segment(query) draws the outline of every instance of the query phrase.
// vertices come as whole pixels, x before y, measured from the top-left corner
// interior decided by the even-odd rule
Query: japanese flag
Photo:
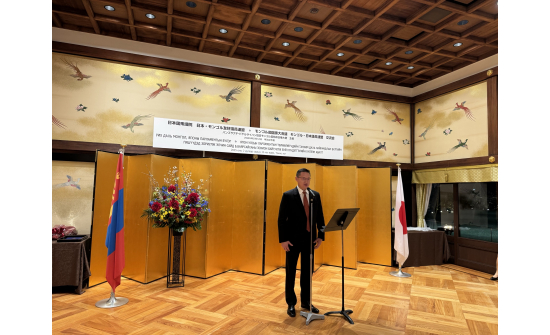
[[[405,206],[404,198],[403,193],[403,188],[401,174],[401,170],[398,166],[398,181],[396,193],[396,199],[394,215],[395,215],[395,231],[394,248],[397,254],[396,259],[399,264],[403,264],[408,257],[409,253],[408,241],[407,228]]]

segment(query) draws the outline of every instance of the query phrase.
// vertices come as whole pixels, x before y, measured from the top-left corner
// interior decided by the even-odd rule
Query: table
[[[55,240],[52,240],[52,287],[65,286],[75,286],[75,293],[80,294],[84,292],[83,288],[87,287],[88,279],[91,274],[88,259],[91,239],[87,236],[84,240],[77,242],[63,242],[59,243]]]
[[[412,267],[434,265],[439,265],[443,264],[450,258],[451,254],[445,233],[442,231],[408,231],[409,256],[402,266],[403,267]],[[393,261],[396,257],[396,253],[393,248]],[[393,242],[394,234],[392,231],[392,248],[393,246]]]

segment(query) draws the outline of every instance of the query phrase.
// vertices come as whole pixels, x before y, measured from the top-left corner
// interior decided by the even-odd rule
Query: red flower
[[[174,192],[176,191],[176,187],[173,185],[172,185],[168,187],[168,192]]]
[[[171,198],[170,203],[169,201],[169,206],[173,208],[177,211],[179,208],[179,204],[175,198]]]
[[[158,212],[162,207],[162,205],[158,202],[154,202],[151,206],[151,208],[153,211],[154,212]]]
[[[190,193],[185,200],[187,203],[191,204],[195,204],[197,203],[199,199],[199,195],[197,193],[193,192],[194,193]]]
[[[197,213],[197,210],[194,208],[192,208],[188,211],[190,211],[189,217],[196,217]]]

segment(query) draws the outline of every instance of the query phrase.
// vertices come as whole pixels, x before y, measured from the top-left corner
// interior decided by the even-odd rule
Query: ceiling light
[[[154,19],[155,17],[155,15],[148,13],[144,15],[146,16],[146,17],[150,19]]]
[[[227,33],[228,31],[226,29],[222,28],[218,30],[220,31],[219,32],[223,34]]]
[[[192,1],[188,1],[187,0],[186,5],[191,8],[194,8],[198,5],[194,2]]]
[[[340,52],[341,53],[337,53],[337,56],[340,57],[344,56],[344,53]]]
[[[262,24],[266,24],[266,25],[271,23],[272,22],[268,19],[262,19],[261,22]]]
[[[109,11],[114,11],[115,9],[115,8],[109,5],[105,5],[104,8]]]
[[[387,62],[384,64],[388,66],[394,64],[391,62]]]
[[[411,50],[409,50],[404,53],[406,54],[411,54],[414,52]]]
[[[455,47],[459,47],[462,46],[462,43],[460,42],[458,42],[452,45]]]
[[[312,8],[310,11],[311,14],[317,14],[319,11],[319,9],[317,8]]]
[[[298,32],[302,32],[303,30],[303,28],[301,27],[296,27],[295,26],[294,31]]]
[[[361,39],[357,39],[353,41],[354,44],[358,44],[362,43],[362,40]]]
[[[290,45],[290,43],[288,42],[283,42],[282,45],[285,46],[285,47]]]
[[[414,66],[408,66],[407,69],[414,69]]]
[[[457,24],[461,26],[464,25],[468,24],[470,22],[467,20],[462,20],[457,23]]]

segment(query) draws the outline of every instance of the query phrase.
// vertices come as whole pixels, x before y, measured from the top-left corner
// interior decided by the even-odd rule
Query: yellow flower
[[[184,215],[189,216],[190,215],[190,211],[186,211],[184,214]]]

